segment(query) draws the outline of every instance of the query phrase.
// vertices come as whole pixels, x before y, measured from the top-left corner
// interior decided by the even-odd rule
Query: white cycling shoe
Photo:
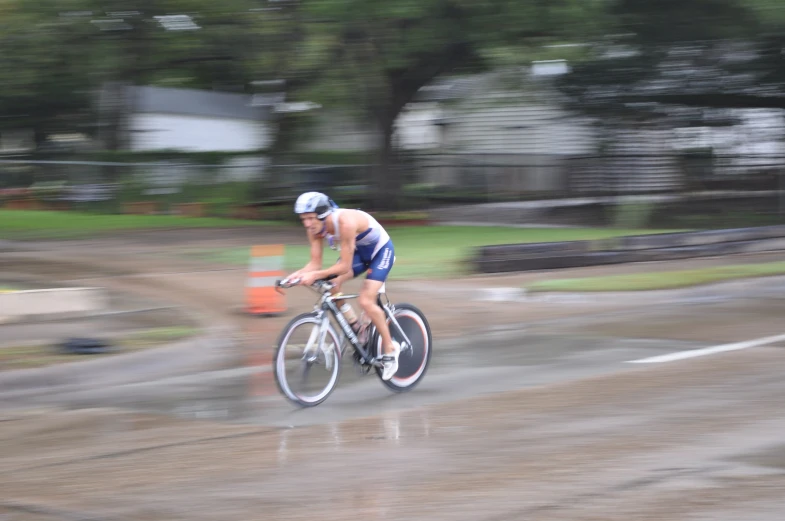
[[[398,369],[398,359],[400,354],[401,348],[400,344],[396,341],[393,341],[393,352],[384,354],[381,359],[383,366],[382,380],[390,380],[396,373]]]

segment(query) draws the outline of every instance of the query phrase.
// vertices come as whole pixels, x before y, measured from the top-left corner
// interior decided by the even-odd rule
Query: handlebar
[[[279,288],[290,288],[299,284],[299,279],[294,279],[290,280],[288,279],[285,279],[281,280],[276,280],[275,286]]]
[[[300,284],[300,279],[290,279],[286,278],[281,280],[277,280],[275,284],[276,289],[279,288],[290,288],[296,286]],[[315,288],[319,288],[325,286],[329,280],[337,278],[337,275],[330,275],[323,279],[316,280],[311,287]]]

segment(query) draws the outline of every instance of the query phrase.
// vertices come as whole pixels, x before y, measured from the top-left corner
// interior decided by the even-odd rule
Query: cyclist
[[[310,261],[301,269],[290,275],[289,279],[299,278],[302,285],[310,285],[331,275],[338,275],[332,282],[335,286],[331,294],[340,296],[343,283],[366,272],[366,277],[358,296],[359,305],[375,326],[382,339],[383,380],[389,380],[397,372],[400,344],[392,339],[384,312],[376,302],[378,293],[385,282],[395,260],[393,243],[385,229],[370,215],[364,211],[340,208],[325,194],[318,192],[305,192],[297,198],[294,208],[306,230],[310,245]],[[323,241],[326,237],[332,249],[339,249],[340,257],[336,264],[326,269],[322,269],[323,255]],[[357,317],[348,316],[350,323],[356,332],[360,326]],[[342,313],[350,310],[348,303],[341,308]]]

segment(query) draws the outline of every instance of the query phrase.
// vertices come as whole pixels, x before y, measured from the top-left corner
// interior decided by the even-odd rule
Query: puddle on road
[[[626,314],[611,315],[583,322],[564,320],[563,327],[574,334],[583,333],[590,336],[598,336],[629,338],[644,338],[711,343],[718,344],[742,341],[785,333],[785,324],[782,318],[785,314],[785,300],[776,301],[738,300],[729,302],[705,303],[701,305],[683,306],[675,306],[671,308],[658,308],[632,317]]]
[[[784,333],[781,317],[785,315],[785,301],[758,302],[750,300],[686,306],[660,307],[640,313],[610,314],[568,318],[531,324],[524,330],[497,331],[493,334],[464,339],[443,349],[436,343],[429,371],[420,387],[409,394],[395,395],[383,388],[375,375],[358,377],[348,357],[342,372],[338,387],[325,403],[315,408],[302,410],[291,404],[280,394],[270,370],[271,350],[262,346],[249,350],[245,362],[248,372],[242,368],[145,383],[127,387],[109,388],[100,393],[83,394],[78,397],[53,396],[46,399],[72,408],[107,407],[149,412],[185,419],[278,426],[320,424],[466,398],[573,379],[618,370],[622,362],[641,356]],[[248,320],[248,335],[263,337],[272,326],[268,320]]]
[[[760,467],[776,469],[785,472],[785,444],[777,445],[753,454],[742,456],[735,460]]]

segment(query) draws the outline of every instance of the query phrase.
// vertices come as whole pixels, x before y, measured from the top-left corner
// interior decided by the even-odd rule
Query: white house
[[[591,119],[565,109],[560,97],[550,85],[547,77],[567,72],[566,64],[555,60],[511,73],[520,75],[510,86],[510,71],[457,78],[443,78],[422,89],[416,100],[405,107],[395,123],[394,146],[403,151],[420,153],[422,182],[487,190],[554,191],[570,185],[572,190],[620,189],[645,191],[674,189],[682,183],[682,171],[676,157],[680,149],[709,144],[715,151],[736,154],[761,154],[761,162],[782,151],[781,139],[785,118],[746,110],[743,124],[724,129],[662,131],[648,128],[622,129],[617,136],[600,136]],[[131,151],[175,149],[186,151],[258,151],[270,146],[275,130],[273,118],[280,105],[278,97],[146,86],[128,88],[127,126]],[[377,149],[380,133],[367,123],[344,114],[322,109],[315,111],[316,119],[310,139],[300,144],[300,150],[319,151],[369,152]],[[749,158],[744,158],[739,168],[751,166]]]
[[[525,72],[519,72],[518,86],[510,87],[505,72],[439,80],[421,91],[415,101],[406,107],[396,123],[396,144],[399,149],[435,154],[431,157],[422,156],[422,182],[445,186],[461,186],[467,190],[512,191],[524,192],[539,191],[549,192],[562,190],[568,181],[568,160],[573,156],[593,154],[597,148],[596,134],[589,119],[566,110],[550,89],[530,81]],[[521,82],[530,82],[524,89]]]
[[[258,99],[250,95],[200,90],[146,86],[133,86],[127,88],[126,96],[129,149],[133,151],[148,151],[168,149],[186,151],[250,151],[266,149],[271,141],[271,126],[269,122],[272,106],[258,103]]]

